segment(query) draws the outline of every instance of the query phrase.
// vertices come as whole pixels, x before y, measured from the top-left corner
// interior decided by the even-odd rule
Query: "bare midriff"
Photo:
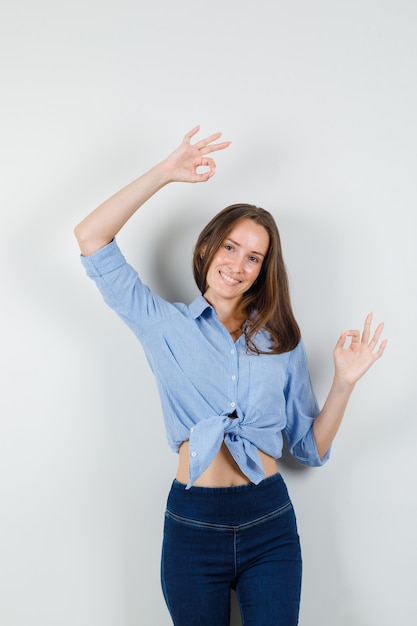
[[[196,486],[211,487],[225,487],[243,485],[251,482],[243,473],[238,466],[224,443],[223,443],[218,453],[211,464],[199,477],[193,484]],[[179,452],[179,462],[176,477],[177,481],[186,484],[189,482],[189,441],[182,442]],[[265,478],[278,473],[278,469],[276,460],[270,456],[259,450],[259,454],[265,474]]]

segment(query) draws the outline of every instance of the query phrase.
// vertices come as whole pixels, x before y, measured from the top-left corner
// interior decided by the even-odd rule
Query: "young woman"
[[[326,401],[320,411],[312,389],[304,347],[291,306],[287,279],[276,222],[268,212],[251,205],[233,205],[218,213],[201,232],[194,250],[194,276],[202,295],[189,305],[166,302],[142,283],[135,270],[124,260],[114,237],[140,206],[162,187],[172,182],[206,182],[215,174],[215,163],[209,154],[229,147],[229,142],[216,143],[222,135],[218,133],[192,144],[198,126],[186,135],[180,146],[163,161],[106,201],[88,216],[75,229],[87,273],[96,283],[106,300],[140,339],[158,384],[169,443],[179,455],[178,470],[167,500],[161,570],[163,593],[175,626],[228,626],[230,619],[230,589],[235,588],[244,626],[292,626],[298,623],[301,580],[301,556],[295,518],[289,496],[276,462],[282,452],[282,431],[286,434],[291,453],[303,464],[321,465],[328,459],[330,446],[336,434],[354,385],[384,352],[386,341],[379,342],[383,323],[371,334],[372,315],[367,316],[362,334],[356,330],[342,332],[334,350],[334,378]]]

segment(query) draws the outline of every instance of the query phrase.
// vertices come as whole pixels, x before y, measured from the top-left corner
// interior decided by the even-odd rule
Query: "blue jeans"
[[[297,626],[298,620],[301,585],[301,554],[295,516],[286,486],[279,473],[257,484],[222,488],[194,487],[185,491],[185,485],[174,480],[168,498],[165,520],[161,568],[162,587],[167,606],[175,626],[230,626],[230,589],[235,589],[241,613],[243,626]]]

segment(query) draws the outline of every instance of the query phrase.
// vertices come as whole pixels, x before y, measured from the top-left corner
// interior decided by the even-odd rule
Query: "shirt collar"
[[[205,310],[210,309],[214,309],[204,297],[200,295],[189,305],[189,309],[191,316],[195,319],[202,315]]]

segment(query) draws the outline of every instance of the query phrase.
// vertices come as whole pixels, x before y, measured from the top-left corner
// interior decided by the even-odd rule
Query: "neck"
[[[220,318],[219,316],[219,321],[223,324],[230,334],[234,336],[242,334],[243,326],[246,320],[242,317],[238,317]]]
[[[238,306],[233,301],[216,303],[209,300],[204,293],[204,296],[208,302],[212,305],[217,314],[219,320],[233,337],[235,340],[242,332],[242,327],[246,320]]]

